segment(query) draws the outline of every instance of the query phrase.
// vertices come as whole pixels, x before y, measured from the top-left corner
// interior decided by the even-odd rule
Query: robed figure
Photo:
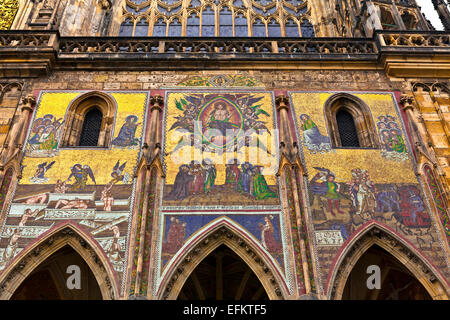
[[[186,223],[181,223],[179,219],[174,217],[170,218],[171,223],[168,230],[167,235],[162,247],[163,254],[175,254],[182,246],[184,242],[185,234],[185,229]]]
[[[190,195],[189,187],[192,182],[194,178],[190,173],[190,169],[188,165],[181,165],[175,179],[173,187],[169,194],[164,198],[167,200],[182,200]]]
[[[136,145],[139,143],[139,139],[135,138],[136,129],[139,124],[140,123],[136,123],[138,119],[138,117],[133,115],[131,115],[126,118],[125,122],[119,132],[118,136],[114,139],[113,138],[112,144],[117,146],[124,147],[129,146]]]
[[[311,120],[310,116],[306,114],[302,114],[300,117],[301,123],[301,128],[303,132],[303,141],[305,145],[309,150],[314,152],[317,151],[322,152],[326,152],[331,150],[331,146],[329,137],[322,135],[319,130],[316,124]]]
[[[239,180],[239,191],[246,193],[250,193],[251,189],[251,185],[252,179],[251,181],[253,165],[248,162],[246,162],[241,165],[241,174]]]
[[[257,200],[260,200],[268,198],[275,198],[277,197],[276,193],[271,190],[268,185],[265,178],[261,173],[261,171],[260,166],[256,166],[252,168],[253,176],[253,189],[252,187],[253,194]]]
[[[264,224],[259,223],[259,226],[261,230],[261,241],[264,248],[271,254],[275,257],[276,257],[281,254],[282,250],[282,246],[280,242],[275,238],[274,230],[272,222],[273,216],[266,216],[264,219]]]

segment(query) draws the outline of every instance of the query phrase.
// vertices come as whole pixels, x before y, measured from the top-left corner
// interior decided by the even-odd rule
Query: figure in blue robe
[[[248,162],[246,162],[241,165],[242,173],[239,178],[239,191],[246,193],[250,193],[250,184],[252,181],[252,173],[253,165]]]
[[[139,144],[139,139],[135,138],[135,134],[137,127],[140,123],[136,123],[138,119],[138,117],[133,115],[131,115],[126,118],[125,122],[120,130],[118,135],[112,142],[113,145],[124,147],[135,145]]]

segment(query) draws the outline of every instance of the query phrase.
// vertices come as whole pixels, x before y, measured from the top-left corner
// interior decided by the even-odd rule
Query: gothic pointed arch
[[[344,120],[349,117],[352,118],[357,141],[359,142],[357,147],[368,148],[379,148],[379,141],[370,108],[359,98],[353,95],[346,93],[337,93],[328,98],[324,105],[324,113],[328,131],[333,148],[345,147],[344,138],[341,133],[348,131],[346,128],[341,129],[342,125],[345,125],[345,121],[340,124],[340,118]]]
[[[407,270],[411,272],[426,290],[432,298],[437,300],[448,299],[449,288],[445,280],[435,268],[411,245],[394,234],[393,232],[377,223],[375,222],[369,224],[364,228],[343,248],[338,256],[335,260],[334,267],[329,276],[327,292],[327,298],[341,300],[347,280],[354,266],[365,252],[374,245],[376,245],[387,251],[403,265]]]
[[[110,147],[111,139],[114,121],[117,106],[113,97],[105,93],[97,91],[91,91],[80,96],[71,102],[66,113],[63,132],[60,145],[63,147],[73,147],[80,146],[80,141],[82,137],[84,126],[86,122],[86,117],[94,111],[92,110],[97,110],[101,113],[101,117],[96,117],[97,121],[101,122],[93,125],[100,127],[97,139],[97,147]]]
[[[69,246],[78,253],[90,268],[100,288],[101,293],[103,300],[111,300],[119,298],[119,289],[115,273],[107,258],[101,248],[93,242],[91,238],[80,229],[71,223],[64,223],[48,232],[14,258],[11,264],[5,268],[0,276],[0,299],[5,300],[9,299],[20,285],[39,265],[56,252],[65,246]]]
[[[234,226],[228,218],[222,218],[198,233],[193,239],[187,250],[178,254],[170,266],[161,282],[157,295],[157,299],[161,299],[172,300],[177,298],[185,282],[198,265],[212,252],[221,245],[225,245],[240,257],[244,261],[257,277],[271,300],[285,299],[288,295],[288,290],[285,283],[272,260],[255,241]]]

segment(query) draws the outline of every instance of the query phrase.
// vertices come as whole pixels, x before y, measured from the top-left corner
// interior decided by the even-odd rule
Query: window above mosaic
[[[315,36],[314,28],[310,21],[310,11],[306,0],[260,0],[256,1],[246,0],[152,0],[126,0],[126,4],[123,8],[119,36],[159,36],[218,37],[311,37]]]

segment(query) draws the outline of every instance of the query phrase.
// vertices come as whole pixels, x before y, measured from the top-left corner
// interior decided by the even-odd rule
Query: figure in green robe
[[[204,193],[208,193],[213,189],[217,173],[217,171],[213,163],[210,163],[204,160],[203,161],[203,167],[205,171],[206,177],[205,175]]]
[[[276,193],[271,190],[270,189],[263,175],[261,174],[259,166],[256,166],[252,169],[253,173],[253,194],[257,200],[261,200],[269,198],[275,198],[277,197]]]
[[[393,151],[395,151],[399,153],[403,153],[406,152],[406,147],[405,142],[398,130],[393,129],[395,130],[391,130],[391,136],[390,140]]]

